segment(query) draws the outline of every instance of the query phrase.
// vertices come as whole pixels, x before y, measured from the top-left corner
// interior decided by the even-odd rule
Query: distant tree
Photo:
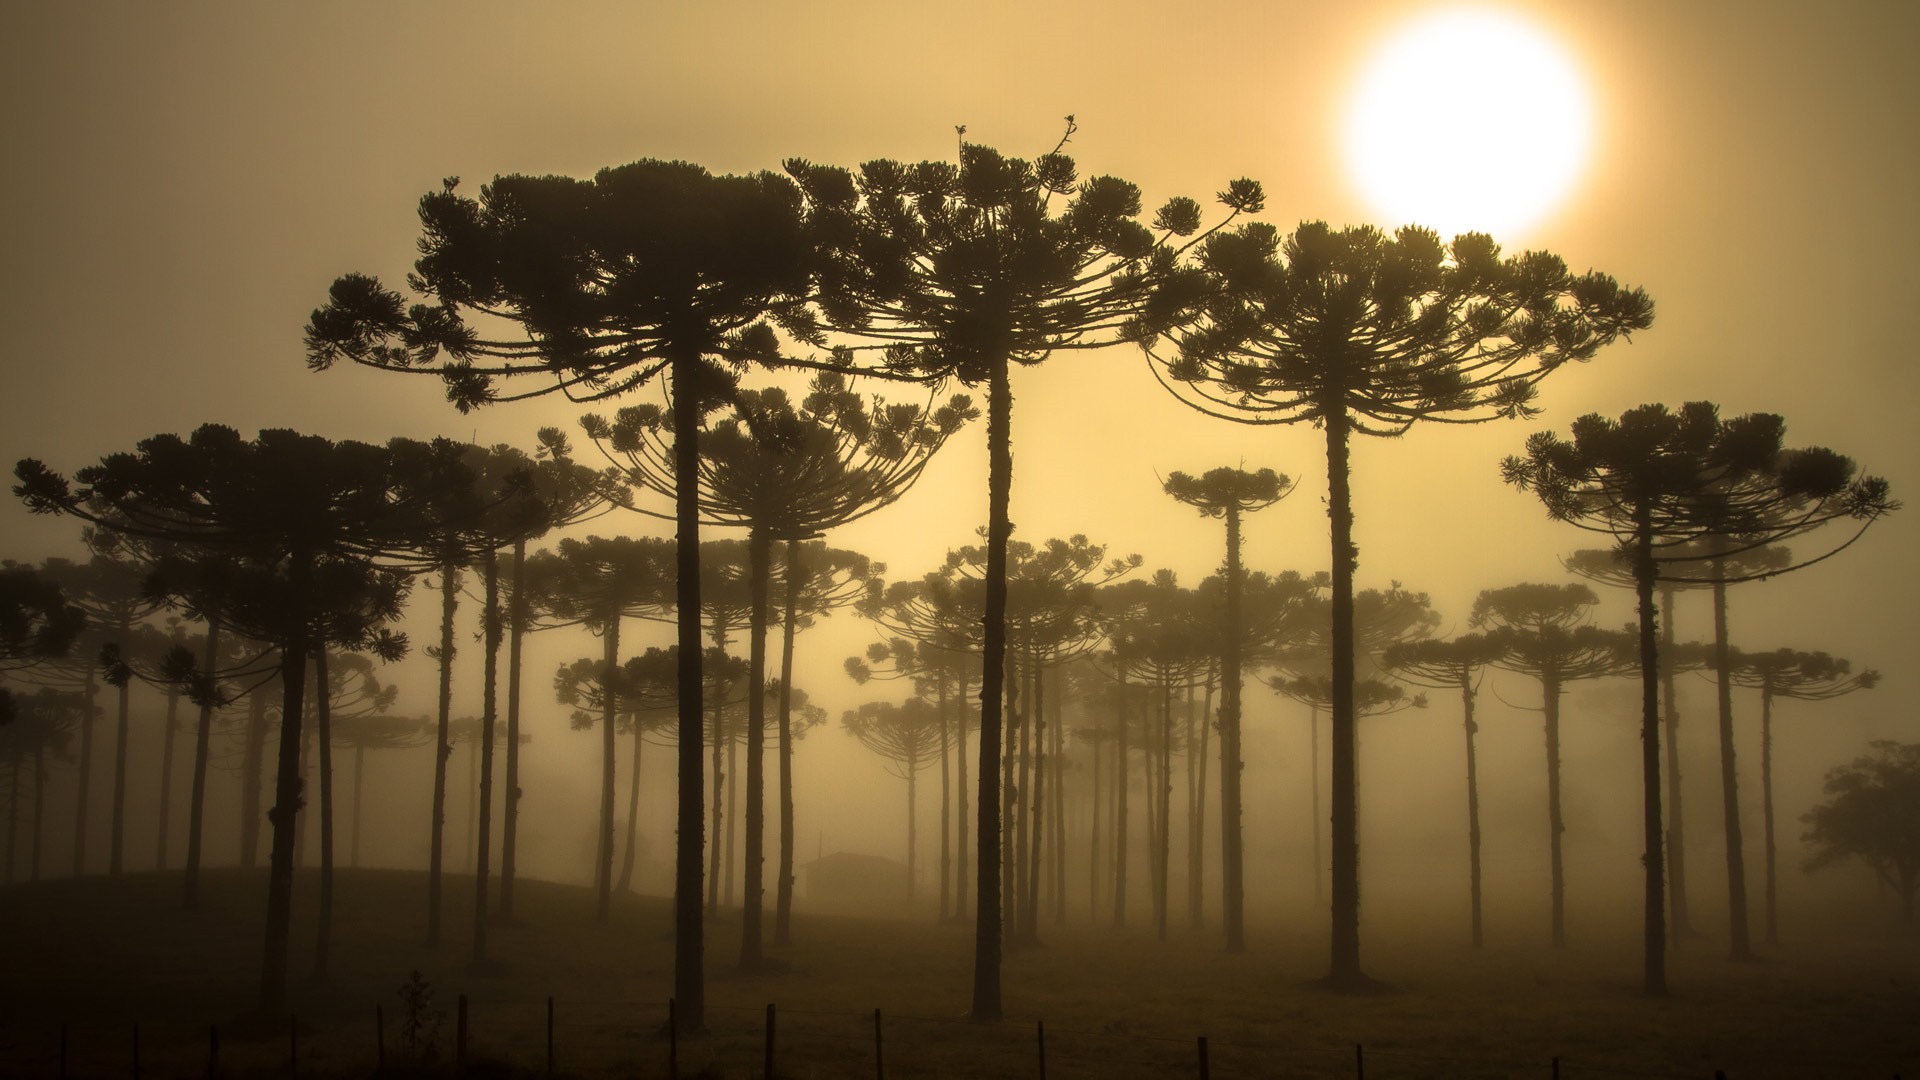
[[[1725,658],[1733,684],[1759,691],[1761,700],[1761,751],[1760,766],[1765,854],[1765,920],[1767,945],[1778,945],[1776,856],[1772,770],[1773,705],[1778,698],[1812,701],[1829,700],[1878,685],[1880,675],[1873,669],[1854,673],[1849,662],[1822,652],[1806,652],[1785,648],[1767,652],[1748,652],[1729,648]]]
[[[1352,640],[1356,661],[1376,660],[1391,646],[1427,637],[1439,624],[1442,616],[1432,608],[1428,594],[1410,591],[1393,581],[1387,589],[1365,589],[1353,595]],[[1269,666],[1280,669],[1282,681],[1303,677],[1314,680],[1331,674],[1335,640],[1332,601],[1317,591],[1328,586],[1317,582],[1315,591],[1294,614],[1295,626],[1289,636],[1290,646],[1269,656]],[[1309,770],[1316,902],[1325,902],[1322,878],[1328,864],[1322,853],[1323,821],[1321,790],[1319,716],[1331,708],[1331,696],[1316,700],[1310,695],[1301,702],[1309,706]]]
[[[1702,587],[1669,580],[1657,582],[1660,637],[1658,649],[1666,758],[1666,835],[1668,904],[1671,910],[1671,933],[1677,937],[1698,936],[1691,924],[1687,893],[1685,824],[1681,756],[1678,751],[1679,710],[1675,682],[1676,674],[1708,665],[1711,650],[1677,647],[1674,636],[1676,594],[1684,589]],[[1562,560],[1567,569],[1589,579],[1628,589],[1635,587],[1632,565],[1622,560],[1619,550],[1583,549]],[[1770,546],[1747,553],[1739,558],[1754,568],[1784,569],[1792,561],[1788,550]],[[1683,560],[1687,553],[1683,544],[1664,548],[1671,560]]]
[[[905,894],[909,903],[913,900],[917,873],[917,773],[932,763],[950,737],[948,727],[932,703],[916,697],[899,704],[888,702],[870,702],[843,714],[842,723],[846,731],[870,750],[882,757],[889,769],[907,781],[907,877]]]
[[[1902,744],[1887,739],[1870,742],[1872,753],[1829,771],[1824,788],[1829,799],[1801,816],[1808,829],[1802,839],[1815,849],[1805,869],[1815,871],[1854,857],[1867,864],[1901,899],[1903,921],[1910,925],[1915,921],[1915,895],[1920,892],[1920,830],[1913,826],[1920,818],[1920,744]]]
[[[15,878],[16,855],[15,844],[19,830],[19,802],[23,781],[20,774],[31,762],[32,815],[28,875],[31,881],[41,879],[44,798],[48,782],[47,757],[68,758],[73,730],[87,706],[83,694],[41,686],[31,693],[23,692],[13,698],[15,712],[12,721],[0,729],[0,759],[8,768],[8,798],[6,860],[6,883],[11,884]]]
[[[1570,441],[1544,431],[1529,437],[1525,455],[1507,458],[1501,469],[1506,481],[1538,495],[1551,518],[1614,537],[1635,575],[1642,684],[1642,756],[1646,887],[1645,892],[1644,992],[1666,994],[1659,744],[1659,664],[1654,592],[1661,576],[1698,581],[1698,575],[1661,573],[1660,553],[1700,541],[1709,530],[1724,528],[1728,489],[1753,485],[1753,498],[1769,486],[1774,494],[1761,503],[1798,509],[1798,529],[1772,530],[1761,547],[1845,518],[1858,522],[1861,530],[1896,507],[1884,479],[1855,477],[1853,462],[1827,449],[1781,452],[1783,423],[1777,415],[1757,414],[1723,422],[1711,402],[1694,402],[1676,414],[1657,404],[1631,409],[1616,422],[1592,413],[1575,421]]]
[[[498,908],[500,919],[510,922],[514,919],[514,889],[517,867],[518,806],[521,794],[519,767],[522,655],[525,636],[532,628],[535,586],[526,579],[528,543],[548,531],[582,523],[627,502],[631,495],[624,480],[613,470],[595,470],[572,460],[570,442],[560,428],[547,426],[536,433],[537,448],[526,474],[529,494],[540,503],[541,515],[525,529],[513,533],[506,583],[508,597],[505,618],[508,652],[504,786]]]
[[[1448,640],[1419,640],[1391,645],[1383,652],[1381,664],[1397,678],[1428,687],[1460,690],[1463,711],[1468,819],[1471,945],[1477,950],[1484,946],[1482,910],[1481,833],[1476,742],[1475,706],[1480,676],[1499,654],[1500,648],[1485,635],[1468,633]]]
[[[1502,259],[1496,245],[1483,234],[1463,234],[1447,246],[1431,231],[1407,226],[1389,237],[1367,226],[1336,231],[1321,223],[1305,223],[1284,239],[1271,225],[1255,223],[1209,237],[1197,253],[1202,287],[1186,283],[1159,296],[1148,318],[1181,327],[1166,337],[1175,352],[1152,367],[1175,395],[1206,414],[1247,423],[1310,423],[1323,429],[1327,448],[1332,561],[1332,773],[1333,899],[1330,986],[1351,990],[1371,985],[1360,964],[1354,709],[1353,576],[1359,557],[1352,535],[1349,446],[1351,434],[1399,436],[1419,421],[1474,423],[1531,415],[1539,381],[1567,362],[1588,360],[1616,337],[1651,324],[1652,301],[1596,272],[1575,278],[1560,259],[1543,251]]]
[[[603,642],[602,670],[619,670],[621,620],[628,617],[662,617],[672,602],[673,569],[677,560],[671,541],[647,538],[591,538],[560,540],[555,553],[533,555],[528,572],[537,575],[549,622],[580,624],[601,637]],[[615,791],[617,697],[619,682],[602,699],[601,791],[595,864],[598,920],[608,921],[611,902]]]
[[[7,560],[0,564],[0,673],[18,671],[48,660],[65,656],[85,626],[85,612],[68,602],[58,585],[42,576],[35,568]],[[10,691],[0,686],[0,725],[12,717]]]
[[[780,388],[735,393],[732,415],[707,431],[701,452],[701,523],[748,528],[751,601],[748,660],[753,684],[765,687],[773,543],[785,542],[790,558],[800,552],[796,545],[895,502],[917,479],[932,456],[965,421],[978,415],[964,395],[939,408],[871,402],[849,389],[838,373],[821,373],[797,407]],[[636,405],[620,411],[611,425],[598,416],[583,417],[583,425],[598,447],[637,485],[671,498],[676,491],[671,409]],[[746,850],[741,967],[752,968],[762,964],[762,851],[764,835],[764,693],[756,691],[750,696],[747,741]]]
[[[1635,659],[1630,635],[1589,626],[1590,610],[1599,599],[1584,583],[1548,584],[1529,583],[1482,591],[1474,602],[1468,625],[1485,632],[1495,651],[1493,665],[1532,676],[1540,681],[1544,715],[1550,863],[1550,913],[1551,941],[1555,948],[1565,948],[1565,875],[1562,838],[1565,829],[1561,793],[1560,725],[1562,695],[1568,682],[1628,673]]]
[[[1221,703],[1218,720],[1220,734],[1223,925],[1228,952],[1244,951],[1244,884],[1241,783],[1243,766],[1241,744],[1242,640],[1242,566],[1240,557],[1242,516],[1271,506],[1293,491],[1293,480],[1266,468],[1254,472],[1220,466],[1197,478],[1176,470],[1163,483],[1166,495],[1194,507],[1205,517],[1226,519],[1225,590],[1225,625],[1220,640]]]
[[[380,709],[365,711],[357,709],[346,713],[336,712],[332,719],[332,734],[335,745],[353,750],[352,825],[349,840],[349,867],[359,868],[360,862],[365,753],[369,751],[412,749],[428,745],[436,736],[435,722],[426,718],[395,715]],[[349,653],[347,659],[360,660]]]
[[[398,570],[378,570],[372,561],[402,548],[418,531],[417,511],[395,485],[401,475],[418,475],[428,461],[397,462],[388,448],[270,430],[249,442],[229,428],[206,424],[186,439],[164,434],[142,441],[133,453],[116,454],[78,471],[79,489],[35,459],[18,464],[16,492],[34,511],[69,514],[145,539],[179,543],[248,560],[253,568],[226,612],[235,628],[279,646],[283,698],[273,828],[260,1008],[274,1013],[284,1002],[296,817],[302,801],[299,767],[302,704],[307,659],[315,648],[346,636],[348,616],[364,613],[368,635],[395,649],[403,643],[373,628],[390,615],[396,616],[406,584]],[[423,448],[428,460],[450,467],[450,444]]]
[[[459,409],[560,391],[573,400],[611,399],[656,378],[668,382],[681,407],[675,411],[678,642],[682,685],[700,685],[698,437],[701,416],[728,396],[741,366],[796,362],[781,355],[774,325],[809,345],[822,341],[806,304],[816,252],[793,184],[778,175],[715,176],[689,163],[646,160],[601,170],[591,181],[557,176],[499,176],[475,200],[455,195],[456,178],[421,200],[421,256],[409,281],[421,298],[414,305],[368,276],[348,275],[333,283],[328,306],[313,312],[306,335],[309,366],[319,370],[345,359],[384,370],[438,375]],[[704,1027],[704,937],[700,895],[703,793],[700,702],[690,694],[681,700],[676,878],[675,1016],[684,1033]],[[495,381],[530,376],[541,385],[500,396]],[[467,319],[522,332],[486,338]]]
[[[1112,176],[1080,182],[1072,159],[1060,152],[1076,129],[1068,116],[1066,133],[1052,151],[1031,161],[1004,157],[988,147],[961,142],[959,163],[871,161],[854,175],[798,161],[787,164],[806,194],[811,221],[831,256],[821,273],[821,306],[830,324],[884,348],[887,367],[898,374],[987,386],[989,460],[980,753],[979,863],[973,1020],[1000,1018],[1000,796],[994,764],[1000,753],[1006,655],[1007,547],[1012,531],[1008,510],[1012,478],[1010,368],[1041,363],[1057,350],[1095,348],[1128,334],[1143,334],[1138,309],[1149,285],[1176,264],[1179,238],[1191,237],[1201,228],[1201,207],[1191,199],[1171,199],[1149,227],[1137,221],[1142,205],[1137,187]],[[1263,200],[1258,183],[1240,179],[1220,197],[1233,214],[1258,211]]]

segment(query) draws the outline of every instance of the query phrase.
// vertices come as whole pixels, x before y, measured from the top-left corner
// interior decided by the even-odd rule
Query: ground
[[[205,1076],[214,1037],[222,1075],[299,1077],[368,1075],[383,1052],[391,1069],[406,1057],[401,985],[418,969],[434,996],[423,1012],[440,1072],[454,1072],[460,996],[467,998],[468,1064],[473,1075],[548,1075],[548,1000],[552,998],[554,1072],[566,1076],[667,1076],[673,1056],[682,1076],[759,1077],[765,1064],[767,1006],[773,1003],[775,1075],[793,1077],[875,1076],[875,1009],[880,1009],[880,1055],[889,1076],[1197,1077],[1203,1035],[1212,1077],[1712,1077],[1720,1069],[1728,1078],[1920,1075],[1920,937],[1894,928],[1829,927],[1749,965],[1726,962],[1721,943],[1691,940],[1673,955],[1670,998],[1642,998],[1632,927],[1620,926],[1564,953],[1521,946],[1470,951],[1456,927],[1367,927],[1367,967],[1393,989],[1375,997],[1334,996],[1313,987],[1327,955],[1323,927],[1255,925],[1246,954],[1223,954],[1216,931],[1179,929],[1163,944],[1149,930],[1042,926],[1043,945],[1007,954],[1003,1023],[966,1023],[972,963],[971,923],[799,917],[780,972],[737,974],[738,914],[709,920],[709,1033],[674,1047],[665,1036],[672,958],[671,907],[665,898],[622,897],[608,927],[596,925],[590,889],[522,881],[516,923],[491,928],[487,966],[471,965],[472,878],[448,876],[443,945],[423,949],[425,877],[415,872],[343,872],[330,978],[311,981],[316,878],[306,872],[298,881],[289,1017],[253,1017],[263,928],[265,873],[217,870],[205,879],[200,911],[182,911],[178,873],[56,881],[0,888],[0,1076],[58,1076],[63,1028],[69,1077],[139,1076]]]

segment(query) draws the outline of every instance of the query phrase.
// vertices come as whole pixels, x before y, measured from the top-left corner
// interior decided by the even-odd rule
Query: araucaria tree
[[[741,967],[752,968],[762,964],[765,696],[773,543],[784,542],[789,562],[784,575],[790,590],[799,583],[802,543],[896,501],[915,482],[932,456],[976,412],[963,394],[939,408],[869,402],[836,373],[820,373],[797,408],[782,390],[742,391],[733,396],[733,414],[708,431],[701,451],[701,511],[703,523],[748,528],[750,604],[749,647],[750,692],[747,739],[745,870]],[[638,486],[670,498],[675,494],[672,410],[639,405],[620,410],[612,424],[597,416],[583,418],[583,427],[609,459]],[[783,814],[790,805],[790,718],[783,709],[779,728]],[[783,683],[792,676],[783,666]]]
[[[1565,947],[1565,878],[1562,837],[1565,831],[1561,792],[1561,701],[1567,682],[1627,673],[1634,662],[1633,641],[1625,634],[1588,625],[1589,611],[1599,599],[1586,585],[1530,583],[1483,591],[1476,599],[1469,618],[1469,625],[1486,633],[1496,652],[1491,662],[1496,666],[1532,676],[1540,681],[1545,738],[1550,877],[1550,921],[1552,946]]]
[[[1659,669],[1655,588],[1662,577],[1701,581],[1693,546],[1710,533],[1727,529],[1736,497],[1757,520],[1793,520],[1793,528],[1768,529],[1756,548],[1848,519],[1859,524],[1852,537],[1817,557],[1822,559],[1853,541],[1872,521],[1896,508],[1884,479],[1856,476],[1852,461],[1828,449],[1781,451],[1784,424],[1778,416],[1759,413],[1723,422],[1711,402],[1693,402],[1676,414],[1657,404],[1630,409],[1617,422],[1592,413],[1573,422],[1570,441],[1542,431],[1528,438],[1525,455],[1508,458],[1501,467],[1506,481],[1537,494],[1552,518],[1615,537],[1619,559],[1633,568],[1637,596],[1642,703],[1645,898],[1644,989],[1649,995],[1666,993],[1659,739]],[[1678,563],[1662,564],[1663,552],[1686,552]]]
[[[979,755],[977,922],[972,1018],[984,1022],[1001,1016],[1000,821],[998,777],[1006,656],[1006,589],[1012,472],[1010,367],[1039,364],[1058,350],[1092,348],[1152,329],[1140,321],[1140,305],[1151,282],[1173,269],[1180,249],[1172,242],[1199,231],[1202,210],[1192,199],[1171,199],[1148,226],[1140,222],[1141,200],[1137,186],[1109,175],[1080,182],[1073,160],[1059,151],[1074,130],[1071,116],[1059,147],[1031,161],[1009,158],[981,145],[961,143],[959,163],[870,161],[857,174],[796,161],[787,167],[804,188],[819,243],[831,256],[821,274],[821,305],[829,323],[883,349],[887,366],[895,375],[987,386],[988,453],[987,561]],[[1232,214],[1258,211],[1263,199],[1258,183],[1240,179],[1221,196]]]
[[[847,732],[869,749],[883,758],[888,769],[907,781],[907,811],[905,817],[907,836],[907,870],[904,894],[909,903],[913,900],[917,865],[917,773],[943,754],[950,735],[944,718],[933,704],[916,696],[901,704],[889,702],[870,702],[843,714],[842,723]]]
[[[1773,710],[1777,698],[1811,701],[1829,700],[1878,685],[1879,675],[1875,670],[1852,672],[1849,661],[1821,652],[1807,652],[1785,648],[1767,652],[1748,652],[1730,648],[1725,658],[1728,675],[1734,685],[1759,690],[1761,701],[1760,767],[1765,865],[1765,924],[1767,945],[1778,945],[1777,890],[1775,824],[1772,772]]]
[[[1223,925],[1228,952],[1244,951],[1244,907],[1241,776],[1241,704],[1243,655],[1241,533],[1242,516],[1271,506],[1293,490],[1292,480],[1267,468],[1252,472],[1230,467],[1218,467],[1197,478],[1176,470],[1164,481],[1165,494],[1195,508],[1205,517],[1226,519],[1225,586],[1225,624],[1220,640],[1221,705],[1219,710]]]
[[[1810,871],[1855,858],[1863,861],[1901,900],[1903,921],[1910,926],[1915,920],[1915,897],[1920,891],[1920,832],[1912,824],[1920,815],[1920,745],[1878,740],[1871,743],[1871,753],[1830,771],[1825,784],[1828,799],[1801,817],[1808,829],[1802,838],[1815,849],[1805,866]]]
[[[778,175],[716,176],[691,163],[645,160],[601,170],[592,180],[553,176],[499,176],[474,199],[455,194],[455,180],[421,199],[421,256],[409,281],[421,296],[415,304],[370,277],[349,274],[333,283],[329,304],[313,313],[306,334],[309,366],[321,370],[343,359],[385,370],[439,376],[459,409],[558,391],[577,401],[610,399],[659,377],[674,395],[679,686],[701,686],[698,466],[700,418],[729,394],[742,365],[782,363],[775,324],[803,342],[820,341],[806,304],[815,247],[804,226],[799,190]],[[702,713],[698,697],[684,694],[679,707],[675,978],[676,1022],[688,1033],[704,1027],[703,914],[700,907],[703,789],[700,754]],[[498,380],[534,386],[500,393]]]
[[[1478,949],[1484,946],[1482,907],[1481,838],[1475,708],[1480,676],[1501,651],[1485,634],[1464,634],[1448,640],[1419,640],[1390,645],[1382,655],[1381,665],[1399,679],[1434,688],[1458,689],[1462,699],[1468,820],[1470,918],[1471,947]]]
[[[1321,223],[1305,223],[1284,239],[1270,224],[1252,224],[1209,237],[1199,249],[1200,288],[1189,282],[1156,296],[1147,321],[1179,326],[1149,351],[1155,373],[1182,400],[1208,415],[1258,424],[1311,423],[1325,431],[1331,529],[1333,655],[1331,716],[1333,881],[1330,987],[1351,991],[1372,985],[1360,961],[1357,812],[1354,725],[1353,575],[1358,562],[1350,490],[1349,443],[1352,434],[1398,436],[1420,421],[1472,423],[1531,415],[1539,381],[1568,361],[1585,361],[1616,337],[1651,324],[1653,307],[1646,295],[1600,274],[1572,275],[1558,257],[1539,251],[1503,259],[1491,238],[1465,233],[1446,246],[1432,231],[1406,226],[1390,237],[1367,226],[1336,231]]]
[[[271,430],[248,442],[228,428],[207,424],[186,439],[165,434],[143,441],[133,453],[115,454],[77,472],[78,488],[40,462],[28,458],[16,466],[17,492],[34,511],[73,514],[132,536],[237,557],[247,565],[223,612],[223,623],[279,647],[283,698],[272,823],[273,838],[261,987],[261,1010],[277,1012],[284,999],[296,817],[303,801],[299,764],[307,657],[330,641],[379,639],[389,654],[400,642],[379,637],[381,624],[397,615],[406,584],[399,572],[376,567],[372,561],[404,548],[418,533],[417,507],[408,506],[395,484],[400,475],[416,475],[429,464],[455,469],[457,447],[434,444],[430,462],[416,460],[397,468],[388,448]]]

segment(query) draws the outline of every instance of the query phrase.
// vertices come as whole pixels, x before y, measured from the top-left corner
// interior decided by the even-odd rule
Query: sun
[[[1405,25],[1375,53],[1359,78],[1344,121],[1345,160],[1353,181],[1384,227],[1415,223],[1436,229],[1444,238],[1471,229],[1508,241],[1555,209],[1579,178],[1588,156],[1593,112],[1579,69],[1558,43],[1534,26],[1510,14],[1488,9],[1447,9]]]

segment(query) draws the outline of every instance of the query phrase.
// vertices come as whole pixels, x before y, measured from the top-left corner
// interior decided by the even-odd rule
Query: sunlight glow
[[[1403,26],[1372,58],[1358,81],[1344,121],[1345,158],[1351,177],[1385,228],[1413,222],[1437,229],[1444,239],[1464,230],[1484,231],[1503,241],[1543,218],[1566,196],[1587,161],[1592,123],[1590,101],[1576,66],[1562,47],[1535,27],[1510,14],[1488,9],[1447,9]]]

